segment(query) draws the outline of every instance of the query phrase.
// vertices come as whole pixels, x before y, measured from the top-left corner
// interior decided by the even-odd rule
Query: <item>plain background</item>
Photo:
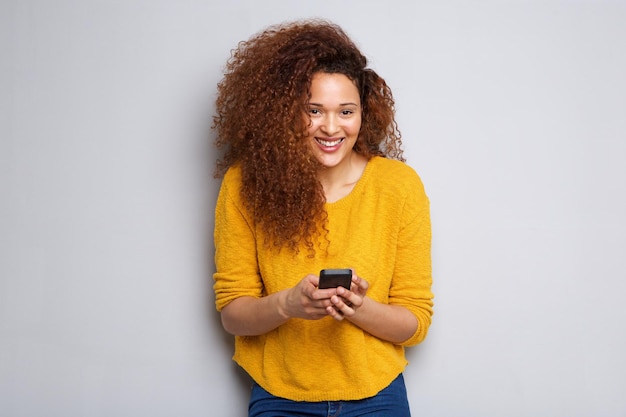
[[[626,163],[626,2],[617,0],[439,1],[139,1],[1,0],[0,9],[0,416],[244,416],[247,404],[248,380],[231,361],[233,339],[222,330],[212,301],[213,209],[219,182],[211,177],[216,156],[210,127],[217,82],[232,47],[267,25],[303,17],[327,17],[345,27],[393,89],[408,162],[420,173],[432,202],[435,316],[427,341],[407,352],[411,362],[405,374],[415,416],[513,417],[518,416],[626,416]]]

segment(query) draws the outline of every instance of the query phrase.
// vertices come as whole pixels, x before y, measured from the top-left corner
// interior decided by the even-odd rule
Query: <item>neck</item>
[[[360,178],[367,163],[367,159],[353,151],[342,163],[336,166],[328,168],[322,168],[318,174],[318,178],[323,187],[327,202],[331,203],[344,197],[350,193]]]

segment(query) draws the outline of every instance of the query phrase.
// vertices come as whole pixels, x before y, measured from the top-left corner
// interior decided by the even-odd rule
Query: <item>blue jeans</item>
[[[343,401],[302,402],[288,400],[274,396],[266,391],[257,384],[253,384],[249,406],[249,417],[288,417],[292,416],[305,417],[359,417],[363,416],[378,417],[410,417],[410,413],[406,389],[403,376],[401,373],[389,386],[373,397],[360,400]]]

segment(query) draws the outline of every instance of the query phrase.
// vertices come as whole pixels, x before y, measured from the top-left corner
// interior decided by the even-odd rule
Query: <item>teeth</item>
[[[327,141],[319,139],[317,139],[318,142],[324,146],[329,147],[331,147],[339,144],[343,139],[339,139],[334,141]]]

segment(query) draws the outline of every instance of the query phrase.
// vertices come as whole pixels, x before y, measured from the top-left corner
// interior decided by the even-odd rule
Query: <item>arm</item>
[[[369,333],[384,340],[399,344],[410,338],[417,330],[418,326],[418,322],[416,318],[407,308],[400,306],[380,303],[369,298],[365,297],[362,305],[353,316],[347,319]]]
[[[230,171],[226,175],[216,202],[214,239],[216,252],[215,257],[216,271],[214,275],[215,284],[216,308],[220,311],[223,325],[227,332],[240,336],[249,336],[265,334],[281,325],[291,318],[317,319],[327,316],[326,307],[331,304],[329,298],[336,293],[336,289],[316,290],[320,279],[314,275],[308,275],[301,279],[294,287],[267,295],[258,263],[257,242],[253,221],[245,209],[238,192],[239,191],[238,171]]]
[[[339,290],[337,297],[330,298],[335,307],[327,311],[338,321],[345,318],[369,333],[384,340],[406,346],[417,344],[425,338],[431,322],[433,295],[431,291],[432,278],[431,267],[431,229],[428,200],[419,181],[412,187],[413,192],[409,193],[401,215],[400,228],[396,243],[396,254],[392,278],[386,299],[379,297],[371,298],[366,296],[368,285],[363,279],[353,276],[353,284],[350,291]]]
[[[285,290],[271,295],[259,298],[248,296],[243,296],[235,299],[222,309],[221,314],[221,319],[224,329],[229,333],[240,336],[252,336],[266,333],[285,323],[288,319],[281,306],[285,302],[280,299],[285,297]]]
[[[326,309],[330,304],[330,297],[336,294],[336,289],[317,290],[318,277],[313,275],[307,275],[295,287],[262,297],[241,296],[233,300],[222,309],[221,316],[223,325],[226,331],[232,334],[240,336],[252,336],[264,334],[278,327],[291,318],[299,318],[315,320],[328,316]]]
[[[346,319],[376,337],[394,343],[400,343],[410,338],[417,331],[418,325],[417,319],[411,311],[403,306],[379,303],[365,295],[368,285],[366,281],[354,275],[352,292],[338,287],[336,296],[331,297],[332,306],[327,309],[328,314],[338,320]]]

